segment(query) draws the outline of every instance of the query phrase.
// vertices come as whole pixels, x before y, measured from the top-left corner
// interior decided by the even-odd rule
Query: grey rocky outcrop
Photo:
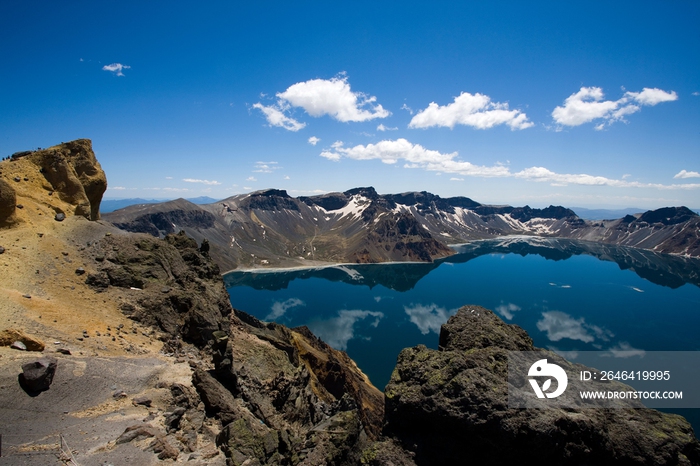
[[[468,464],[492,465],[509,464],[553,464],[568,465],[601,464],[637,465],[663,465],[700,464],[700,446],[689,423],[680,416],[647,409],[509,409],[507,385],[507,350],[533,350],[532,341],[520,327],[506,324],[491,311],[477,306],[465,306],[441,328],[439,351],[420,346],[402,350],[386,391],[385,433],[413,452],[417,465]]]
[[[182,233],[168,236],[163,240],[146,235],[123,235],[107,236],[91,246],[90,253],[94,261],[94,269],[87,274],[86,283],[98,291],[106,289],[110,286],[139,292],[126,294],[121,305],[122,311],[134,320],[162,331],[171,338],[179,337],[200,347],[206,345],[216,331],[226,331],[231,307],[228,295],[221,279],[219,268],[201,251],[194,240]],[[167,294],[163,292],[165,286],[168,290]]]

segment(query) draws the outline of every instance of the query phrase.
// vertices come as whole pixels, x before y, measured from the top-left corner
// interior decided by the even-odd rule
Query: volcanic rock
[[[155,428],[149,424],[138,424],[126,428],[126,429],[116,440],[117,444],[127,443],[135,440],[152,437],[162,436],[162,433]]]
[[[92,246],[91,253],[98,257],[105,257],[104,262],[98,262],[97,272],[88,274],[86,283],[98,291],[112,286],[128,290],[139,289],[139,293],[125,296],[121,308],[131,319],[156,328],[172,337],[179,336],[202,347],[212,338],[213,332],[225,330],[231,310],[230,300],[220,276],[219,268],[206,256],[201,253],[196,242],[182,233],[168,236],[163,240],[146,235],[132,235],[106,236]],[[165,288],[169,289],[167,293],[161,292]]]
[[[34,393],[48,390],[53,380],[57,365],[57,360],[52,357],[44,357],[33,362],[27,363],[22,365],[22,372],[19,376],[20,385],[28,392]]]
[[[417,465],[462,464],[466,453],[474,464],[494,465],[507,464],[554,464],[569,465],[598,464],[655,465],[700,464],[700,446],[688,422],[679,416],[646,409],[509,409],[507,382],[508,350],[534,350],[531,340],[520,327],[504,324],[492,311],[476,306],[465,306],[443,326],[440,336],[440,349],[436,351],[420,346],[403,350],[386,390],[385,433],[396,439],[407,449],[415,453]]]

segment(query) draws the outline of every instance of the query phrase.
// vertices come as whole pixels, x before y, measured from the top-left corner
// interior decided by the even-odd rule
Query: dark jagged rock
[[[207,371],[197,367],[193,373],[193,382],[204,404],[207,414],[221,421],[222,428],[216,442],[226,454],[230,464],[288,465],[305,464],[349,465],[359,463],[360,452],[379,435],[383,416],[381,392],[374,388],[346,354],[333,349],[317,338],[305,327],[290,329],[278,324],[262,322],[243,312],[237,311],[231,316],[230,334],[214,333],[212,351],[216,369]]]
[[[349,201],[345,195],[341,193],[329,193],[321,196],[305,197],[299,197],[300,200],[310,206],[317,205],[328,211],[332,211],[340,209],[347,205]]]
[[[162,436],[163,434],[149,424],[137,424],[126,428],[124,432],[116,439],[116,444],[121,444],[130,442],[141,439]]]
[[[354,188],[343,193],[345,196],[350,197],[355,195],[359,195],[367,198],[371,200],[375,200],[379,198],[379,196],[375,188],[371,187],[362,187]]]
[[[149,447],[151,449],[156,453],[158,453],[158,458],[162,460],[169,459],[177,459],[179,455],[179,450],[170,444],[170,442],[164,437],[156,437]]]
[[[57,360],[52,357],[48,356],[32,362],[26,363],[22,365],[22,372],[19,376],[19,381],[22,388],[31,393],[35,393],[48,390],[53,380],[57,365]]]
[[[507,386],[507,350],[534,350],[528,335],[517,326],[504,324],[492,311],[476,306],[465,306],[442,327],[439,351],[420,346],[403,350],[386,391],[386,434],[398,440],[406,448],[415,453],[417,465],[461,464],[467,453],[471,462],[488,465],[511,464],[552,464],[571,465],[594,464],[655,465],[700,464],[700,446],[689,424],[682,417],[646,409],[508,409]]]
[[[112,286],[128,289],[137,288],[139,292],[129,295],[122,304],[122,310],[134,320],[157,328],[173,337],[178,336],[199,346],[205,346],[214,332],[224,330],[231,307],[228,295],[220,278],[220,270],[207,255],[202,254],[196,242],[183,233],[171,235],[162,240],[145,235],[123,236],[106,236],[90,250],[95,257],[104,257],[103,261],[97,261],[98,271],[88,274],[86,283],[99,290]],[[165,285],[170,290],[166,293],[161,292]]]
[[[472,209],[482,205],[466,197],[441,198],[441,197],[425,191],[419,192],[411,192],[393,195],[389,195],[383,196],[397,204],[401,204],[409,206],[416,206],[419,212],[426,213],[435,210],[441,210],[450,213],[455,213],[454,207],[458,207]]]
[[[248,201],[249,208],[254,209],[277,211],[285,209],[295,211],[299,210],[298,206],[294,199],[289,196],[286,191],[282,190],[272,189],[254,193],[247,199]]]
[[[193,371],[193,384],[196,388],[205,406],[207,414],[211,417],[216,417],[220,419],[223,425],[227,425],[232,422],[237,418],[236,414],[238,410],[234,396],[226,387],[208,372],[201,369],[197,369]]]
[[[645,212],[636,220],[639,222],[645,222],[650,224],[659,223],[666,225],[674,225],[685,222],[698,216],[697,214],[686,207],[682,206],[683,207],[667,207]]]
[[[179,232],[184,228],[201,228],[205,229],[214,227],[215,217],[211,214],[198,208],[195,204],[190,203],[182,198],[165,205],[155,204],[163,209],[162,211],[150,212],[136,217],[127,221],[119,221],[118,217],[122,213],[118,212],[112,215],[117,217],[114,221],[115,226],[124,230],[137,233],[146,233],[158,237]],[[172,209],[167,208],[172,204]]]

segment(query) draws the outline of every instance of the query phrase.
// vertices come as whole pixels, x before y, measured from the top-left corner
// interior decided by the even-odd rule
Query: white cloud
[[[321,141],[321,139],[315,136],[313,136],[308,139],[308,143],[314,146],[319,142]]]
[[[627,92],[626,95],[642,105],[653,106],[663,102],[676,101],[678,97],[675,91],[667,92],[657,88],[643,88],[642,92],[638,93]]]
[[[280,108],[273,106],[265,106],[260,103],[256,103],[251,107],[261,110],[265,116],[270,126],[277,126],[294,132],[298,131],[307,125],[298,121],[290,117],[286,116]]]
[[[120,186],[116,186],[112,187],[110,186],[106,189],[113,190],[125,190],[128,188]]]
[[[691,94],[694,96],[700,96],[700,92],[696,92],[698,91],[694,92]]]
[[[362,310],[340,310],[337,317],[328,320],[312,322],[308,325],[314,334],[318,336],[332,347],[339,350],[346,350],[348,341],[354,337],[354,327],[356,323],[369,317],[375,317],[370,325],[374,327],[378,326],[379,322],[384,316],[383,312],[378,312]]]
[[[398,130],[398,127],[388,127],[382,124],[379,124],[377,127],[377,131],[383,131],[381,132],[387,131],[391,131]]]
[[[669,92],[655,88],[645,88],[640,92],[627,92],[618,100],[604,100],[604,93],[600,87],[582,87],[579,91],[569,96],[565,101],[563,106],[556,107],[551,114],[557,124],[567,126],[577,126],[600,119],[604,121],[595,126],[595,130],[600,130],[616,121],[625,121],[625,117],[641,110],[641,106],[653,106],[663,102],[674,101],[679,98],[674,91]]]
[[[193,183],[199,183],[207,185],[220,185],[221,183],[217,181],[204,180],[187,178],[188,179],[183,179],[184,182]]]
[[[285,180],[290,180],[290,177],[287,175],[286,175],[282,178]]]
[[[414,110],[408,106],[404,103],[401,108],[401,109],[406,111],[409,112],[410,115],[412,115],[414,114]]]
[[[452,177],[448,180],[453,181],[464,181],[464,178]]]
[[[253,176],[249,176],[251,177],[246,178],[246,181],[250,181],[255,182],[258,180]]]
[[[539,182],[547,182],[556,186],[564,186],[569,184],[587,186],[606,186],[624,188],[650,188],[664,190],[684,189],[685,190],[700,189],[700,183],[690,184],[675,184],[669,185],[612,179],[606,177],[583,174],[564,174],[556,173],[544,167],[530,167],[517,172],[511,172],[508,166],[498,163],[492,166],[481,166],[459,160],[457,151],[446,154],[433,150],[429,150],[418,144],[414,144],[403,138],[395,140],[384,140],[374,144],[362,145],[346,148],[342,141],[337,141],[328,149],[323,150],[320,155],[332,161],[339,161],[343,158],[358,160],[379,160],[386,164],[395,164],[403,160],[405,168],[417,168],[429,171],[449,173],[466,176],[487,177],[510,177]]]
[[[417,113],[409,123],[409,128],[427,128],[435,126],[454,128],[457,124],[470,126],[480,129],[488,129],[503,124],[510,126],[511,130],[524,129],[534,126],[532,122],[528,121],[526,114],[518,110],[508,110],[508,103],[493,103],[488,96],[477,93],[473,95],[467,92],[462,92],[459,96],[455,97],[454,102],[444,106],[440,106],[432,101],[427,108]]]
[[[446,154],[433,150],[429,150],[418,144],[413,144],[405,139],[401,138],[396,140],[384,140],[375,144],[361,145],[346,149],[341,141],[334,143],[331,150],[324,150],[320,155],[331,160],[338,161],[343,157],[358,160],[370,160],[377,159],[387,164],[394,164],[401,160],[405,160],[407,168],[421,168],[432,171],[443,171],[475,176],[508,176],[508,168],[499,165],[492,167],[477,166],[470,163],[456,160],[457,152]]]
[[[700,177],[700,173],[695,171],[692,171],[682,170],[674,176],[674,179],[695,178]]]
[[[495,308],[496,312],[508,320],[512,320],[514,316],[514,312],[520,311],[522,308],[512,303],[502,304]]]
[[[103,66],[102,70],[109,71],[115,73],[116,76],[125,76],[122,72],[122,70],[131,68],[130,66],[121,64],[122,63],[114,63],[112,64]]]
[[[388,117],[391,113],[383,108],[380,104],[375,104],[377,98],[360,92],[352,92],[346,76],[333,78],[329,80],[315,79],[294,84],[285,91],[277,94],[277,97],[295,107],[302,107],[310,116],[317,117],[328,115],[341,122],[359,122]]]
[[[539,330],[547,333],[547,338],[552,341],[558,341],[564,338],[583,341],[585,343],[591,343],[597,338],[606,341],[613,336],[611,332],[598,326],[587,324],[584,318],[576,319],[566,313],[559,311],[548,311],[542,313],[542,319],[538,321],[536,325]]]
[[[291,298],[284,301],[275,301],[271,307],[271,312],[263,319],[266,321],[272,321],[276,320],[284,315],[289,309],[300,306],[305,306],[305,303],[301,300],[297,298]]]
[[[275,170],[281,169],[283,167],[278,166],[278,162],[263,162],[259,161],[255,163],[253,172],[260,173],[271,173]]]
[[[166,176],[165,179],[170,180],[171,180],[174,178],[170,176]]]
[[[441,327],[448,319],[448,318],[456,313],[457,309],[449,310],[439,307],[435,303],[425,306],[420,304],[408,306],[404,306],[404,310],[409,317],[410,321],[417,326],[420,332],[425,335],[432,331],[434,333],[439,334]]]
[[[589,186],[605,186],[625,188],[651,188],[664,190],[687,189],[700,189],[700,184],[678,184],[666,185],[655,183],[643,183],[635,181],[618,180],[600,176],[596,176],[585,174],[559,174],[551,171],[543,167],[531,167],[511,175],[514,177],[539,182],[547,182],[557,186],[564,186],[569,184]]]

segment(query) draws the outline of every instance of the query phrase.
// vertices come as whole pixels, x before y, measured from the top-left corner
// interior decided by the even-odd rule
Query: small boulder
[[[85,269],[82,267],[78,267],[75,271],[76,275],[82,275],[86,273]]]
[[[57,213],[55,216],[55,220],[59,222],[62,222],[66,217],[64,213]]]
[[[162,460],[167,459],[176,459],[179,455],[179,450],[171,445],[164,437],[156,437],[156,438],[151,445],[151,447],[155,453],[159,453],[158,458]]]
[[[143,406],[150,407],[152,403],[152,399],[146,396],[140,396],[132,399],[132,403],[136,406],[142,405]]]
[[[13,349],[16,349],[22,351],[26,351],[27,349],[26,345],[23,342],[19,341],[15,341],[9,346]]]
[[[52,357],[44,357],[33,362],[27,363],[22,365],[22,372],[19,376],[19,381],[22,388],[29,392],[39,392],[48,390],[53,380],[57,365],[57,360]]]
[[[159,431],[149,424],[142,424],[138,425],[134,425],[126,428],[126,429],[116,440],[116,444],[121,444],[130,442],[136,440],[152,437],[157,437],[161,435]]]
[[[181,407],[177,407],[171,412],[165,414],[165,418],[164,422],[168,430],[175,430],[179,428],[180,421],[184,415],[187,409]]]

